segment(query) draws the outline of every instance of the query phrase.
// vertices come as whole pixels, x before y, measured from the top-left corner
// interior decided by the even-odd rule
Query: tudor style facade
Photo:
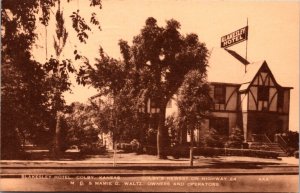
[[[253,140],[254,135],[264,135],[273,141],[276,133],[286,133],[289,129],[289,117],[290,95],[290,91],[291,87],[283,87],[277,83],[273,75],[266,62],[265,61],[261,64],[257,73],[252,77],[250,82],[242,84],[239,90],[241,103],[242,118],[244,134],[245,139],[249,141]]]
[[[289,129],[289,119],[290,91],[291,87],[286,87],[282,86],[277,82],[266,61],[250,63],[235,52],[231,50],[223,49],[214,49],[209,62],[210,69],[208,69],[208,79],[211,88],[210,95],[213,98],[214,104],[211,110],[211,118],[205,121],[201,127],[195,133],[195,142],[199,141],[201,136],[205,130],[213,128],[221,135],[229,136],[233,128],[238,127],[243,129],[245,142],[251,142],[263,137],[272,142],[276,133],[286,133]],[[172,100],[173,107],[170,109],[167,108],[166,115],[176,114],[176,98]],[[185,137],[183,136],[181,142],[189,141],[190,136]],[[188,135],[187,132],[182,132],[183,135]]]
[[[258,65],[258,71],[245,79],[246,81],[241,84],[232,84],[211,82],[211,96],[214,100],[214,105],[212,111],[213,118],[209,119],[209,128],[215,128],[220,134],[229,135],[232,128],[237,127],[243,128],[245,141],[253,141],[257,137],[263,135],[273,141],[276,133],[284,133],[288,131],[289,119],[289,109],[290,87],[281,87],[276,81],[266,62],[265,61],[260,64],[248,64],[251,65]]]
[[[289,129],[289,117],[290,93],[291,87],[282,86],[277,82],[266,61],[256,62],[250,63],[235,52],[231,50],[218,48],[212,50],[209,61],[207,78],[210,85],[210,95],[214,102],[211,111],[211,118],[204,120],[200,128],[195,131],[194,135],[196,143],[200,141],[203,134],[209,129],[214,128],[219,134],[227,136],[231,134],[233,128],[239,127],[243,130],[245,142],[250,142],[257,141],[258,138],[267,138],[270,142],[274,141],[275,134],[280,133],[286,133]],[[144,121],[145,129],[155,129],[158,124],[158,112],[161,110],[156,106],[154,102],[148,99],[141,111],[143,114],[147,115]],[[177,115],[178,111],[177,104],[177,97],[175,94],[168,104],[166,110],[166,117],[173,115]],[[190,136],[187,131],[181,130],[180,138],[180,142],[183,143],[190,141]],[[91,98],[93,101],[99,97],[97,95]]]

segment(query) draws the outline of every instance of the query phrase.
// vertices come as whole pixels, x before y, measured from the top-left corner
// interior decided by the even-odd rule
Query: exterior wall
[[[243,112],[247,112],[248,110],[248,94],[247,93],[244,93],[240,94],[241,111]]]
[[[279,91],[275,88],[272,88],[272,86],[269,90],[269,111],[276,112],[277,110],[277,106],[278,96],[277,92]]]
[[[247,141],[251,138],[251,132],[248,132],[248,113],[244,112],[242,114],[242,124],[244,136],[244,140]]]
[[[104,144],[101,144],[107,148],[105,149],[113,150],[113,145],[112,132],[109,131],[108,133],[102,133],[101,139],[102,137],[102,143]]]
[[[167,105],[166,112],[166,117],[168,117],[174,115],[174,116],[178,115],[178,110],[177,99],[178,98],[174,97],[171,99],[170,100]]]
[[[289,128],[289,115],[279,115],[279,117],[278,117],[282,122],[283,123],[282,127],[282,131],[279,133],[283,133],[288,132]]]
[[[290,90],[285,90],[284,93],[284,99],[283,112],[285,113],[289,113],[289,109],[290,103],[289,105],[290,101]]]
[[[256,110],[257,106],[256,102],[257,100],[257,89],[258,91],[257,87],[250,87],[249,90],[250,88],[249,94],[250,92],[249,97],[249,110]]]
[[[240,108],[242,115],[242,127],[244,135],[244,138],[246,142],[249,137],[248,132],[248,113],[247,115],[248,107],[248,94],[246,93],[241,93],[240,96],[240,106],[241,110]]]
[[[226,86],[226,110],[235,111],[237,110],[237,106],[238,96],[237,87],[230,86]]]

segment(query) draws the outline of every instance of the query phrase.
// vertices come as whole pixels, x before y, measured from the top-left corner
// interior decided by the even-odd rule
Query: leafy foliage
[[[78,9],[75,13],[74,11],[70,17],[72,18],[72,26],[75,30],[80,41],[84,43],[86,43],[86,39],[88,39],[88,36],[86,32],[87,30],[90,31],[91,31],[91,28],[87,24],[84,19],[79,15],[79,11]]]
[[[59,57],[61,54],[64,47],[66,43],[66,41],[68,37],[68,32],[66,30],[64,23],[63,12],[60,11],[60,6],[56,14],[56,39],[54,36],[54,47],[56,52],[56,56]]]
[[[211,128],[210,129],[206,131],[204,138],[204,142],[206,147],[224,147],[224,136],[219,135],[215,129]]]
[[[96,107],[86,105],[79,103],[72,103],[71,106],[71,112],[66,113],[66,120],[68,128],[68,129],[65,142],[69,147],[73,145],[75,145],[81,149],[93,144],[97,144],[99,141],[98,135],[100,134],[100,129],[99,127],[100,123],[97,114],[97,109],[94,108]]]
[[[278,153],[276,152],[260,150],[246,149],[240,149],[222,148],[202,147],[196,147],[198,148],[194,148],[194,155],[199,156],[205,156],[209,157],[220,156],[244,156],[251,157],[270,158],[278,158]],[[180,157],[188,157],[188,147],[186,146],[178,146],[167,151],[177,158]]]
[[[166,119],[166,127],[168,130],[168,132],[170,140],[170,145],[171,147],[175,146],[179,144],[179,132],[178,121],[177,116],[176,118],[173,114],[173,116],[168,116]]]
[[[244,140],[243,132],[241,128],[235,127],[237,128],[233,128],[231,134],[230,134],[228,142],[227,141],[228,147],[233,148],[241,148]]]
[[[209,86],[206,81],[206,73],[201,74],[198,70],[192,70],[187,74],[183,83],[180,89],[178,100],[179,114],[180,121],[184,123],[185,127],[190,130],[193,130],[200,127],[203,120],[208,117],[210,112],[210,108],[212,104],[212,100],[209,94],[209,90],[210,90]]]
[[[158,144],[158,152],[161,156],[160,150],[167,138],[167,131],[165,128],[165,112],[167,103],[172,96],[177,92],[183,81],[186,75],[190,70],[197,69],[202,73],[206,72],[208,52],[204,44],[200,42],[196,34],[189,34],[185,36],[181,35],[179,31],[180,27],[180,23],[174,19],[167,21],[166,27],[158,27],[156,19],[151,17],[146,20],[145,25],[141,30],[140,34],[133,38],[132,46],[129,46],[127,42],[121,39],[119,43],[124,62],[120,62],[105,55],[102,49],[100,49],[100,58],[95,65],[97,67],[93,69],[90,65],[86,65],[86,70],[89,78],[84,81],[91,84],[103,93],[112,92],[114,97],[125,85],[128,85],[134,97],[138,97],[139,105],[149,98],[155,98],[160,109],[158,132],[159,137]],[[82,82],[81,77],[78,82]]]
[[[70,89],[69,73],[76,72],[70,60],[59,60],[51,58],[43,65],[33,60],[32,59],[31,49],[35,42],[37,37],[35,29],[38,21],[47,26],[50,19],[50,9],[55,6],[56,2],[60,3],[60,0],[32,0],[28,1],[18,0],[14,1],[8,0],[2,1],[1,17],[2,27],[1,39],[2,43],[1,58],[1,74],[1,137],[2,135],[1,146],[2,158],[13,158],[21,148],[20,146],[28,140],[32,143],[46,145],[51,144],[55,126],[55,117],[57,111],[64,109],[64,100],[61,94]],[[66,42],[68,33],[64,25],[63,14],[59,9],[55,16],[57,24],[56,34],[54,46],[56,51],[56,55],[59,56]],[[101,0],[90,0],[90,6],[98,6],[102,9]],[[93,25],[101,25],[94,22]],[[82,25],[86,28],[89,27]]]
[[[289,147],[292,147],[298,149],[299,147],[299,132],[295,131],[289,131],[286,136],[286,140],[288,144]]]

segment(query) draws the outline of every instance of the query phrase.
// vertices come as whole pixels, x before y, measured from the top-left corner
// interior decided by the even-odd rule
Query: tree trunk
[[[143,146],[145,145],[145,137],[146,133],[145,133],[147,125],[146,120],[147,122],[147,118],[144,116],[146,116],[145,113],[142,112],[139,116],[140,116],[140,124],[139,137],[139,141],[142,147]]]
[[[57,112],[56,119],[56,126],[54,136],[54,143],[53,150],[52,154],[53,153],[52,157],[55,159],[59,159],[59,158],[61,154],[61,149],[60,145],[61,146],[60,142],[61,138],[61,121],[59,112]]]
[[[167,141],[168,137],[167,132],[165,126],[165,121],[166,107],[166,103],[162,103],[164,104],[160,105],[159,120],[158,126],[157,139],[157,154],[159,159],[166,159],[166,151],[165,153],[164,149],[167,145]]]
[[[191,135],[190,150],[190,166],[193,166],[193,153],[194,139],[194,132],[191,128]]]

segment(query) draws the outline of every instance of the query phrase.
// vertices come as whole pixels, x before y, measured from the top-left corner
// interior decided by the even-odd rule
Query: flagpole
[[[247,60],[247,54],[248,40],[248,36],[249,38],[248,33],[249,29],[248,24],[248,16],[247,19],[247,26],[246,24],[247,28],[247,33],[246,46],[246,55],[245,59]],[[247,64],[245,64],[245,74],[247,71]]]

